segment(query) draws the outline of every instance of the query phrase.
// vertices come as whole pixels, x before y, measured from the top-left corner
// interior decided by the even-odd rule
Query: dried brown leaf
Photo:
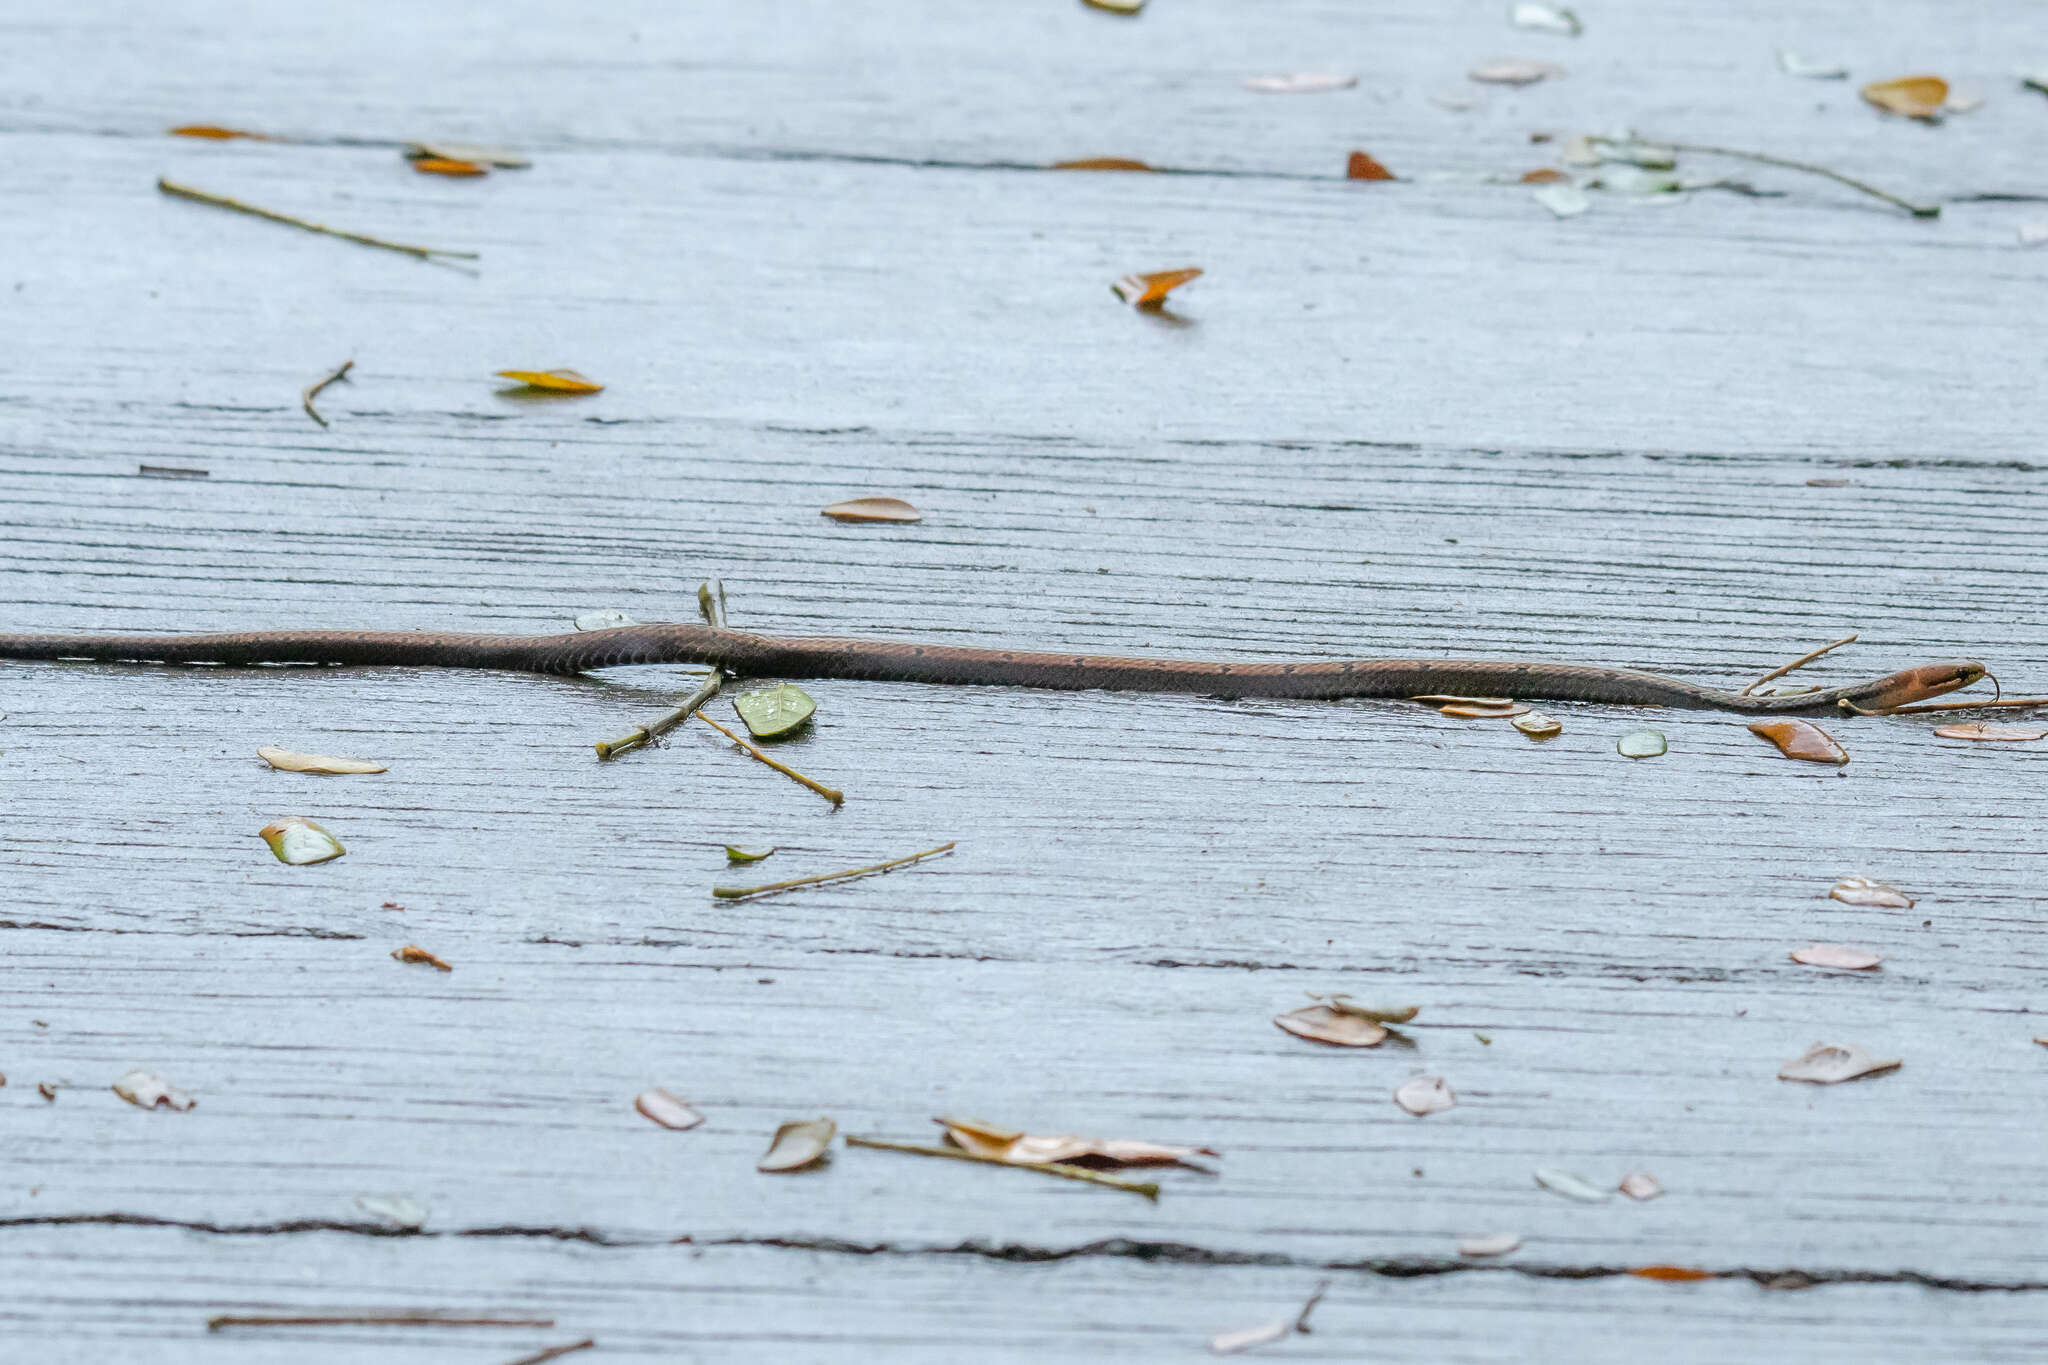
[[[662,1088],[651,1088],[635,1098],[635,1109],[648,1119],[665,1128],[681,1131],[696,1127],[705,1121],[705,1117],[680,1098]]]
[[[1113,157],[1100,157],[1069,160],[1054,163],[1052,168],[1058,170],[1141,172],[1150,172],[1155,169],[1141,160]]]
[[[2048,737],[2048,729],[1993,724],[1982,722],[1968,722],[1937,727],[1933,732],[1937,737],[1977,741],[2033,741]]]
[[[1520,182],[1526,184],[1549,184],[1566,182],[1570,180],[1569,174],[1555,167],[1540,167],[1526,172],[1520,178]]]
[[[545,371],[507,369],[495,372],[499,376],[512,379],[531,389],[547,392],[570,394],[593,394],[603,390],[604,385],[592,381],[578,372],[567,368]]]
[[[943,1127],[946,1142],[979,1157],[1017,1165],[1044,1165],[1058,1163],[1113,1168],[1124,1166],[1186,1164],[1191,1156],[1218,1156],[1212,1149],[1170,1146],[1135,1140],[1067,1136],[1032,1135],[977,1119],[935,1119]]]
[[[465,178],[480,177],[488,174],[490,168],[483,163],[442,157],[422,157],[412,159],[410,163],[416,172],[452,178]]]
[[[214,125],[197,124],[177,126],[169,130],[170,135],[201,139],[216,140],[246,139],[251,140],[271,140],[267,134]]]
[[[1786,758],[1839,765],[1850,762],[1849,755],[1833,737],[1813,723],[1798,718],[1780,718],[1750,722],[1747,729],[1775,744]]]
[[[1398,178],[1379,161],[1364,151],[1354,150],[1349,154],[1346,170],[1346,178],[1350,180],[1375,181],[1393,181]]]
[[[257,750],[258,756],[276,770],[323,775],[377,774],[388,771],[386,766],[369,761],[328,755],[304,753],[265,745]]]
[[[1189,267],[1180,269],[1143,274],[1132,274],[1121,277],[1112,284],[1112,290],[1124,302],[1138,308],[1154,308],[1160,306],[1171,291],[1205,273],[1201,268]]]
[[[769,1148],[756,1164],[757,1171],[776,1173],[795,1171],[813,1165],[825,1156],[837,1132],[836,1125],[829,1117],[810,1121],[795,1121],[784,1123],[777,1129]]]
[[[1272,1020],[1278,1027],[1299,1037],[1332,1045],[1351,1047],[1370,1047],[1379,1045],[1387,1036],[1386,1028],[1369,1018],[1336,1010],[1327,1005],[1314,1005],[1277,1016]]]
[[[393,951],[391,955],[394,959],[403,963],[431,966],[443,972],[452,972],[452,965],[435,954],[417,946],[408,944],[401,948]]]
[[[1949,84],[1939,76],[1920,75],[1870,83],[1862,88],[1861,95],[1869,103],[1888,113],[1928,121],[1938,120],[1949,97]]]
[[[1832,1084],[1891,1071],[1903,1065],[1900,1059],[1880,1059],[1856,1044],[1815,1043],[1801,1056],[1784,1064],[1778,1071],[1778,1079],[1819,1084]]]
[[[1911,909],[1916,900],[1895,888],[1867,877],[1853,876],[1842,879],[1832,887],[1829,893],[1830,898],[1849,905],[1869,907]]]
[[[843,523],[913,523],[921,520],[922,513],[906,500],[890,497],[865,497],[836,503],[821,509],[821,515]]]
[[[1672,1265],[1656,1264],[1629,1269],[1628,1273],[1633,1276],[1653,1280],[1671,1282],[1697,1282],[1715,1278],[1714,1273],[1703,1270]]]
[[[1792,950],[1790,954],[1791,959],[1804,965],[1847,970],[1867,970],[1877,967],[1882,961],[1881,955],[1871,950],[1830,944],[1815,944]]]

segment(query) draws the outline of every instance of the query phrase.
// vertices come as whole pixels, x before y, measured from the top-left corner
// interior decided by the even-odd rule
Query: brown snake
[[[1969,685],[1986,673],[1975,660],[1928,664],[1860,683],[1786,696],[1743,696],[1649,673],[1599,666],[1512,661],[1403,659],[1303,662],[1206,662],[1042,653],[832,637],[780,637],[694,624],[637,624],[563,635],[523,636],[443,632],[291,630],[179,635],[0,635],[0,658],[241,665],[310,664],[454,667],[568,674],[617,665],[672,663],[714,664],[738,675],[1199,694],[1234,698],[1397,698],[1443,693],[1789,714],[1837,711],[1838,701],[1874,711],[1899,706]]]

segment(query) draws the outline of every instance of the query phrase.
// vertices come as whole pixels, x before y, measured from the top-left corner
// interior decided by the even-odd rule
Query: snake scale
[[[530,636],[414,631],[278,630],[178,635],[0,635],[0,658],[235,665],[300,664],[452,667],[566,674],[618,665],[673,663],[716,665],[740,676],[826,678],[873,681],[1200,694],[1233,698],[1399,698],[1438,693],[1712,709],[1764,714],[1833,713],[1841,700],[1874,711],[1902,705],[1970,685],[1986,671],[1975,660],[1927,664],[1864,682],[1786,696],[1741,695],[1655,674],[1601,666],[1517,661],[1410,659],[1286,662],[1213,662],[1016,651],[832,637],[783,637],[695,624],[636,624],[562,635]]]

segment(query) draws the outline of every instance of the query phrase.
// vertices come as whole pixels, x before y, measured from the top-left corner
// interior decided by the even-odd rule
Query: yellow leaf
[[[500,376],[515,380],[533,389],[551,392],[585,394],[600,392],[605,387],[588,379],[574,370],[560,369],[548,371],[506,370],[494,372]]]
[[[413,159],[410,164],[417,172],[453,178],[479,177],[487,174],[489,167],[476,162],[438,157],[422,157]]]
[[[1200,268],[1191,267],[1147,274],[1131,274],[1120,278],[1112,284],[1113,292],[1125,302],[1135,307],[1146,308],[1158,306],[1172,290],[1204,274]]]
[[[1949,93],[1948,83],[1940,77],[1922,75],[1875,82],[1864,86],[1860,93],[1867,102],[1889,113],[1929,121],[1938,120]]]
[[[213,125],[182,125],[169,130],[170,135],[213,140],[247,139],[252,140],[270,140],[265,134]]]

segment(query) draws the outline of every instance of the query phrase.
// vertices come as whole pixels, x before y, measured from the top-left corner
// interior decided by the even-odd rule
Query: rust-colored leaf
[[[1132,274],[1121,277],[1113,283],[1112,290],[1120,299],[1134,307],[1143,308],[1159,307],[1170,292],[1205,273],[1200,268],[1189,267],[1180,269],[1144,274]]]
[[[1439,708],[1440,713],[1447,716],[1466,718],[1502,718],[1519,716],[1528,713],[1532,708],[1516,702],[1494,703],[1459,702],[1446,705]]]
[[[1374,1020],[1319,1004],[1276,1016],[1273,1021],[1279,1028],[1303,1038],[1337,1046],[1356,1047],[1375,1047],[1387,1038],[1387,1029]]]
[[[1778,1073],[1778,1079],[1827,1085],[1892,1071],[1902,1066],[1901,1060],[1878,1058],[1859,1045],[1815,1043],[1801,1056],[1782,1065]]]
[[[1933,732],[1937,737],[1976,741],[2033,741],[2048,737],[2048,729],[1993,724],[1982,722],[1968,722],[1937,727]]]
[[[515,380],[528,388],[541,391],[570,394],[590,394],[602,391],[604,385],[592,381],[576,371],[569,369],[542,371],[508,369],[495,372],[499,376]]]
[[[865,497],[836,503],[821,509],[821,515],[843,523],[913,523],[921,520],[922,513],[907,501],[892,497]]]
[[[1164,1145],[1137,1140],[1096,1138],[1071,1135],[1034,1135],[976,1119],[935,1119],[943,1127],[946,1142],[974,1155],[1015,1165],[1068,1164],[1109,1168],[1126,1166],[1188,1164],[1188,1158],[1199,1155],[1217,1156],[1212,1149]]]
[[[1346,178],[1352,180],[1377,181],[1392,181],[1398,178],[1379,161],[1364,151],[1354,150],[1349,155],[1346,171]]]
[[[1928,121],[1938,120],[1949,95],[1949,85],[1942,77],[1919,75],[1874,82],[1863,87],[1860,93],[1867,102],[1888,113]]]
[[[489,171],[489,166],[480,163],[441,157],[421,157],[410,160],[411,167],[417,172],[455,178],[485,176]]]
[[[1864,876],[1851,876],[1843,879],[1832,887],[1829,893],[1830,898],[1849,905],[1869,907],[1911,909],[1916,901],[1896,888]]]
[[[1750,722],[1747,729],[1773,743],[1786,758],[1838,765],[1849,763],[1849,755],[1833,737],[1813,723],[1798,718],[1779,718]]]
[[[1633,1276],[1657,1281],[1676,1282],[1694,1282],[1714,1279],[1715,1275],[1711,1272],[1693,1268],[1662,1264],[1654,1264],[1630,1269],[1628,1273]]]
[[[245,139],[250,140],[271,140],[267,134],[214,125],[195,124],[178,126],[169,130],[170,135],[211,140]]]
[[[1150,172],[1155,169],[1141,160],[1115,157],[1100,157],[1060,161],[1053,164],[1053,169],[1062,170],[1095,171]]]
[[[1425,1074],[1412,1077],[1397,1088],[1394,1094],[1395,1102],[1409,1114],[1420,1117],[1446,1110],[1456,1105],[1456,1095],[1443,1077]]]
[[[1570,180],[1569,174],[1562,170],[1552,167],[1540,167],[1526,172],[1519,178],[1522,184],[1549,184],[1566,182]]]
[[[1811,966],[1847,970],[1869,970],[1877,967],[1882,961],[1881,955],[1868,949],[1826,944],[1815,944],[1792,950],[1790,956],[1793,961]]]
[[[705,1121],[704,1116],[680,1098],[661,1088],[651,1088],[635,1098],[635,1109],[646,1118],[665,1128],[681,1131],[696,1127]]]
[[[443,972],[452,972],[452,965],[433,953],[417,946],[409,944],[401,948],[393,951],[391,955],[395,960],[405,963],[431,966]]]

